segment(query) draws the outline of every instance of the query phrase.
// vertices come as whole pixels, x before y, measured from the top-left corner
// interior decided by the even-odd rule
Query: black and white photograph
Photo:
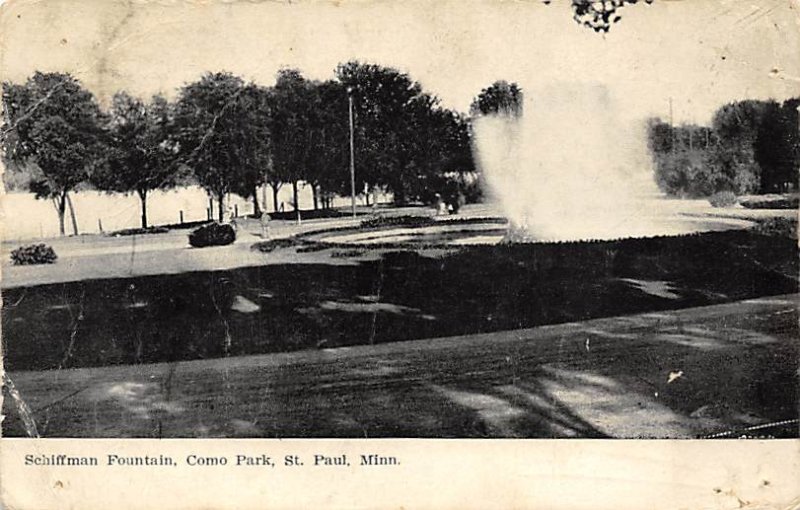
[[[2,81],[2,264],[3,438],[653,439],[762,440],[798,438],[798,222],[800,160],[800,4],[792,0],[613,0],[414,2],[106,2],[98,0],[9,1],[0,8],[0,77]],[[377,456],[368,462],[392,464],[394,458]]]

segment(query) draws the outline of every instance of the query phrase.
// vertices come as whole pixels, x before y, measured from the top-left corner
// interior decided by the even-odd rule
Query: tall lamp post
[[[349,123],[350,145],[350,168],[351,190],[351,200],[352,216],[356,218],[356,205],[355,182],[354,142],[354,127],[353,104],[353,87],[349,86],[347,89],[349,105]]]
[[[800,183],[798,183],[796,179],[793,179],[793,182],[789,183],[789,186],[791,186],[791,191],[795,191],[796,190],[800,187]],[[797,108],[798,116],[798,128],[800,131],[800,104]]]

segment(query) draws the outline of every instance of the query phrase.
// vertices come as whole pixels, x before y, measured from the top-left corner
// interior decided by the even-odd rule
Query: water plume
[[[500,114],[480,116],[474,122],[474,148],[490,197],[497,201],[510,223],[510,235],[520,240],[557,240],[602,239],[649,235],[661,229],[654,205],[659,194],[653,178],[651,163],[647,151],[644,125],[621,121],[618,115],[620,108],[603,86],[594,84],[560,83],[536,91],[526,91],[524,114],[518,117]]]

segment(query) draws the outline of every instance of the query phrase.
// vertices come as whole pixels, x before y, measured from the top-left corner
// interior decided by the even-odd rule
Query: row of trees
[[[51,199],[58,214],[62,235],[70,191],[85,183],[106,191],[138,194],[142,205],[141,227],[147,227],[147,196],[151,191],[193,181],[199,184],[221,205],[228,192],[252,199],[258,213],[257,188],[263,184],[271,186],[276,209],[278,192],[283,185],[292,185],[296,209],[299,182],[311,184],[315,206],[330,206],[332,195],[350,193],[349,152],[349,102],[352,97],[354,115],[357,189],[369,194],[379,190],[391,193],[398,204],[427,199],[456,175],[474,171],[468,118],[440,106],[437,98],[427,93],[405,73],[377,65],[350,62],[337,67],[334,79],[322,82],[307,80],[297,70],[281,70],[271,88],[247,82],[229,73],[210,73],[180,89],[175,102],[158,95],[146,102],[123,92],[117,93],[105,111],[72,75],[37,72],[23,84],[3,83],[4,120],[2,130],[3,157],[7,167],[33,169],[36,176],[29,185],[39,198]]]
[[[709,196],[719,191],[731,191],[738,194],[784,192],[796,188],[800,169],[800,130],[798,123],[798,109],[800,98],[793,98],[780,103],[773,101],[745,100],[726,104],[717,110],[709,127],[693,125],[672,126],[660,119],[652,119],[649,124],[648,136],[649,146],[654,160],[657,181],[662,191],[672,195],[695,197]]]

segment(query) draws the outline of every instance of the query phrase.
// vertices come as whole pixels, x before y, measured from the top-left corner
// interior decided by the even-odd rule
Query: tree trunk
[[[218,197],[218,219],[221,224],[224,220],[224,193],[219,193],[217,199]]]
[[[312,185],[313,206],[314,210],[318,210],[318,192],[317,187],[316,185]]]
[[[68,193],[65,193],[66,200],[70,210],[71,219],[73,230],[73,235],[78,236],[78,228],[74,209],[73,204],[70,197],[69,197]]]
[[[58,200],[57,207],[57,211],[59,219],[59,231],[61,237],[65,236],[65,223],[66,201],[66,192],[63,192]]]
[[[257,190],[257,186],[254,185],[253,188],[252,192],[253,206],[253,211],[254,216],[259,217],[260,217],[260,208],[257,195],[258,195]]]
[[[264,207],[263,214],[267,214],[268,207],[267,194],[267,188],[266,179],[261,189],[261,193],[262,197],[261,203],[263,203]]]
[[[148,228],[147,212],[146,203],[147,191],[141,189],[138,193],[141,203],[141,228],[146,229]]]
[[[278,212],[279,211],[278,200],[278,195],[280,186],[275,186],[277,185],[269,184],[272,188],[273,198],[273,202],[274,212]]]
[[[297,223],[299,224],[301,220],[299,205],[298,181],[292,181],[293,194],[293,198],[294,202],[293,205],[295,210]]]

